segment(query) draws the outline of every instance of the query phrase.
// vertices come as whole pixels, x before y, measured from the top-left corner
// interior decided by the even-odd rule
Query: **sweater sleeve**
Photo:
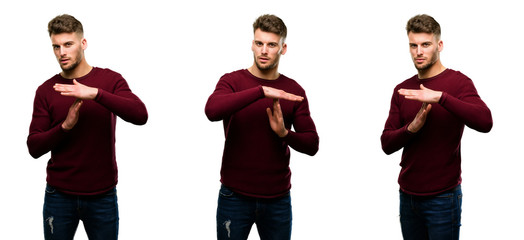
[[[227,117],[232,115],[239,110],[248,105],[263,97],[264,95],[263,91],[262,86],[255,87],[236,92],[233,87],[224,75],[219,81],[214,91],[210,96],[207,101],[205,108],[205,113],[210,121],[218,121],[222,120]]]
[[[301,102],[297,102],[298,106],[294,116],[293,125],[295,131],[289,130],[287,136],[283,138],[289,145],[291,147],[297,151],[303,153],[313,156],[318,152],[319,146],[319,137],[317,133],[315,125],[311,117],[308,104],[307,98],[304,94],[304,100]]]
[[[391,104],[388,118],[385,125],[383,132],[381,136],[381,142],[383,151],[387,154],[391,154],[399,150],[405,146],[416,134],[412,133],[407,130],[409,123],[403,123],[401,120],[399,102],[398,103],[399,97],[397,89],[396,87],[391,100]]]
[[[30,125],[29,134],[27,140],[27,144],[30,155],[35,159],[40,157],[50,151],[55,147],[67,136],[67,132],[61,128],[61,124],[57,124],[56,126],[51,126],[51,117],[46,107],[45,101],[37,89],[34,101],[34,106],[31,124]]]
[[[145,106],[141,100],[131,91],[126,81],[119,75],[119,77],[116,82],[113,92],[106,91],[100,88],[96,97],[95,96],[95,101],[107,108],[107,109],[126,121],[138,125],[142,125],[146,123],[148,118],[147,110]]]
[[[485,103],[481,99],[476,90],[472,81],[468,78],[466,79],[460,92],[462,93],[460,96],[456,97],[444,92],[439,102],[440,105],[463,121],[465,125],[479,132],[489,132],[491,129],[493,124],[491,112]]]

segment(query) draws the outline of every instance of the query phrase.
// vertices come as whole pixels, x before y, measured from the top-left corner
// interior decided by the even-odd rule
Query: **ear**
[[[287,45],[285,42],[282,47],[279,51],[280,54],[283,55],[287,52]]]
[[[441,40],[439,40],[438,45],[438,52],[441,52],[443,49],[443,41]]]
[[[82,48],[84,51],[87,47],[87,40],[84,38],[82,38],[81,43]]]

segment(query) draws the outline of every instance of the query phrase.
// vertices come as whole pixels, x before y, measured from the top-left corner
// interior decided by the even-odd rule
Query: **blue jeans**
[[[45,195],[43,212],[44,228],[44,235],[46,240],[73,240],[80,219],[83,221],[84,227],[88,237],[91,240],[116,240],[118,236],[119,219],[117,199],[116,188],[115,188],[104,194],[93,196],[80,196],[65,194],[58,191],[52,186],[47,185]]]
[[[253,223],[256,223],[257,229],[261,240],[288,240],[291,238],[292,218],[291,198],[289,193],[285,196],[273,199],[266,199],[246,197],[235,193],[226,187],[222,185],[219,193],[217,213],[217,239],[220,240],[226,239],[243,240],[247,239]]]
[[[455,188],[444,193],[434,196],[424,197],[411,195],[400,191],[400,219],[403,236],[405,240],[458,240],[461,223],[461,215],[462,193],[460,185]]]

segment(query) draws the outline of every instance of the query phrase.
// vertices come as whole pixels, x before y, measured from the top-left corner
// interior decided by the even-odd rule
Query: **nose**
[[[59,47],[58,53],[59,51],[60,56],[65,56],[66,54],[66,49],[62,47]]]
[[[262,54],[267,54],[268,52],[268,47],[265,43],[262,47],[261,52],[262,50]]]
[[[418,46],[417,49],[417,55],[423,55],[423,51],[421,46]]]

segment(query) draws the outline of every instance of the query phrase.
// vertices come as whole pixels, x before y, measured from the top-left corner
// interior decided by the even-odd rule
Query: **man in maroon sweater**
[[[117,167],[115,155],[115,129],[117,116],[131,123],[141,125],[146,123],[148,116],[146,108],[139,98],[133,94],[122,76],[110,70],[90,66],[86,61],[84,54],[87,44],[81,22],[69,15],[60,15],[50,21],[48,27],[54,53],[62,70],[60,74],[54,76],[38,87],[35,97],[33,114],[27,144],[30,153],[35,159],[51,151],[51,157],[47,166],[47,184],[43,211],[45,239],[73,239],[79,220],[82,220],[89,239],[117,239],[119,218],[116,192],[117,176]]]
[[[403,148],[399,179],[400,191],[400,216],[403,239],[421,240],[426,239],[459,239],[462,194],[461,187],[461,165],[460,142],[465,125],[480,132],[489,132],[492,127],[492,119],[490,110],[479,96],[472,81],[460,72],[445,68],[440,61],[439,55],[443,48],[443,43],[440,37],[440,25],[429,15],[417,15],[408,21],[406,29],[408,34],[410,52],[418,74],[397,85],[393,93],[389,115],[381,139],[383,151],[388,155]]]
[[[254,62],[251,67],[223,75],[206,103],[205,112],[210,121],[223,121],[225,140],[221,172],[222,187],[219,194],[217,214],[217,239],[247,239],[252,226],[255,222],[261,239],[290,239],[292,217],[290,195],[290,181],[291,173],[289,167],[290,151],[288,145],[300,152],[313,156],[318,150],[319,140],[314,123],[310,115],[306,94],[299,84],[278,72],[279,57],[286,53],[287,47],[285,40],[287,32],[286,27],[281,19],[273,15],[263,15],[253,23],[254,37],[252,44]]]

